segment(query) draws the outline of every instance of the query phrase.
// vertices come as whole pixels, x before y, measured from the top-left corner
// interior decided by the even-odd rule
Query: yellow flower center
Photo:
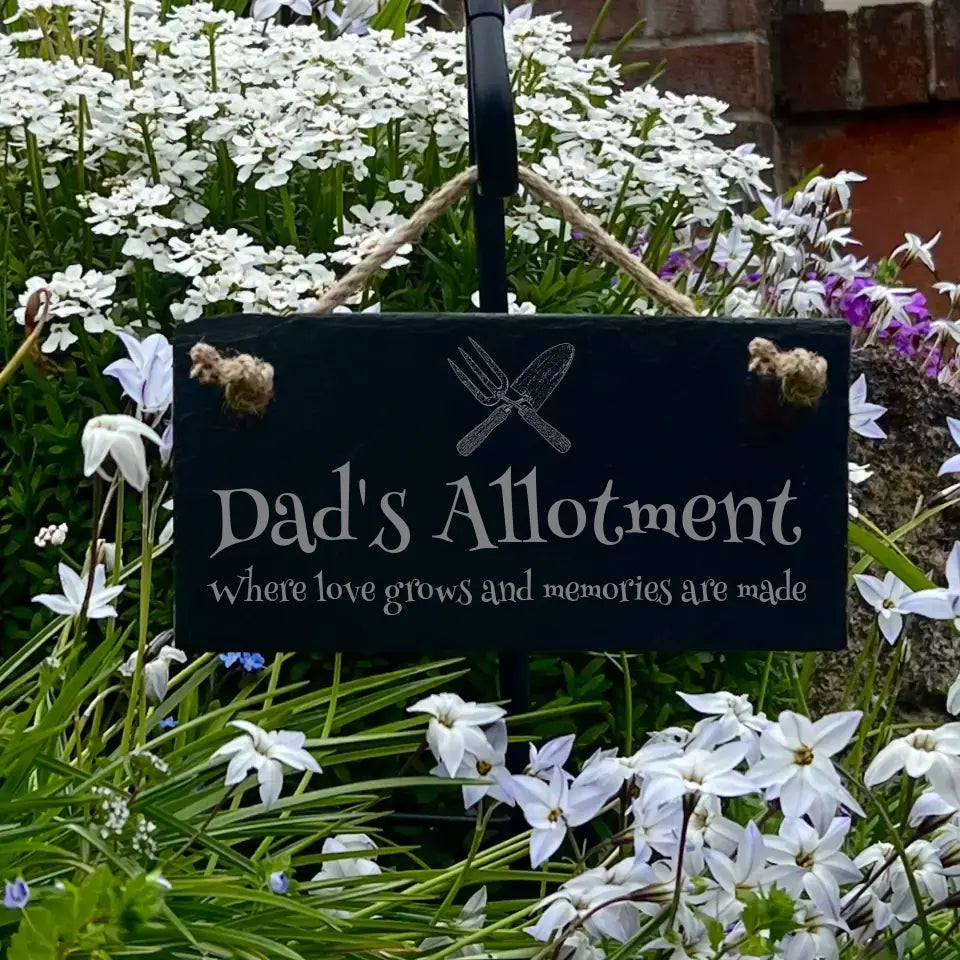
[[[814,761],[814,752],[808,747],[804,745],[794,751],[794,762],[800,766],[806,766],[812,764]]]

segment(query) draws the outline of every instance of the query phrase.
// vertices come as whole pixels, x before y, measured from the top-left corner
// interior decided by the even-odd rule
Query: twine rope
[[[519,180],[527,189],[549,205],[607,259],[634,280],[641,289],[679,315],[694,317],[699,313],[693,300],[660,277],[603,227],[596,218],[530,168],[519,167]],[[472,166],[440,187],[407,220],[390,231],[371,252],[317,298],[314,313],[327,314],[357,294],[401,248],[416,243],[428,227],[456,204],[478,180],[477,168]],[[262,414],[273,398],[274,370],[268,362],[247,354],[226,357],[209,344],[197,343],[191,349],[191,378],[223,388],[227,404],[239,413]],[[779,377],[784,400],[803,406],[815,406],[826,389],[826,360],[801,348],[782,352],[770,342],[757,337],[750,345],[750,371]]]

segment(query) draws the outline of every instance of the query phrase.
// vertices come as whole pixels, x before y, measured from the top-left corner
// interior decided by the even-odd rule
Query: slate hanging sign
[[[175,549],[178,644],[187,649],[468,651],[486,649],[836,649],[845,644],[848,329],[844,322],[562,316],[440,315],[398,316],[352,315],[280,318],[251,315],[196,321],[176,335]],[[189,380],[189,349],[197,340],[263,357],[276,368],[276,396],[262,418],[242,418],[225,409],[221,392]],[[822,353],[829,363],[828,392],[813,411],[786,407],[773,383],[747,373],[747,345],[755,335]]]

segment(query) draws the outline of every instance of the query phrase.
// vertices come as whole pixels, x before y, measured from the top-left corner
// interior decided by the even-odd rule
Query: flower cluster
[[[605,945],[633,943],[647,933],[643,950],[667,950],[672,960],[759,956],[782,960],[829,960],[890,938],[900,951],[919,918],[947,910],[958,892],[956,864],[960,864],[960,723],[917,731],[880,749],[865,773],[863,790],[869,791],[901,772],[926,783],[908,815],[915,834],[900,860],[891,842],[856,844],[865,812],[849,788],[858,786],[839,760],[844,751],[862,749],[861,711],[842,711],[813,722],[801,714],[784,710],[775,721],[756,711],[747,697],[723,691],[712,694],[679,694],[702,718],[690,728],[673,727],[654,733],[629,757],[614,750],[599,750],[575,772],[568,771],[573,735],[530,747],[530,762],[522,774],[505,769],[505,714],[498,706],[465,702],[452,693],[431,696],[408,709],[429,715],[427,743],[439,762],[434,774],[475,780],[478,785],[462,787],[467,808],[484,800],[518,806],[530,827],[529,856],[535,869],[557,854],[568,839],[578,864],[569,878],[539,902],[538,916],[526,933],[563,955],[602,959]],[[620,819],[620,832],[593,849],[599,865],[591,866],[577,840],[577,829],[605,818]]]

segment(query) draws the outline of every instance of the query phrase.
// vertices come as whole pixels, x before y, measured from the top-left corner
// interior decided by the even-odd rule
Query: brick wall
[[[960,0],[896,3],[889,0],[615,0],[600,42],[607,50],[642,17],[646,23],[627,48],[626,60],[666,66],[661,85],[676,91],[712,95],[731,103],[730,118],[738,122],[737,141],[751,141],[776,161],[778,186],[784,187],[820,164],[828,174],[842,168],[860,171],[870,179],[857,189],[856,235],[864,242],[863,252],[875,258],[889,253],[908,229],[928,237],[943,229],[937,260],[942,278],[960,279]],[[536,0],[537,11],[557,11],[574,26],[576,38],[582,42],[602,5],[602,0]],[[924,275],[910,272],[906,282],[925,283]]]
[[[730,117],[742,126],[735,140],[756,142],[766,153],[774,153],[775,137],[771,116],[772,96],[768,0],[615,0],[601,38],[611,45],[642,19],[645,25],[628,46],[624,62],[666,66],[667,75],[661,83],[678,92],[712,95],[731,104]],[[574,26],[576,39],[584,40],[602,5],[602,0],[537,0],[535,8],[538,12],[557,11]]]

